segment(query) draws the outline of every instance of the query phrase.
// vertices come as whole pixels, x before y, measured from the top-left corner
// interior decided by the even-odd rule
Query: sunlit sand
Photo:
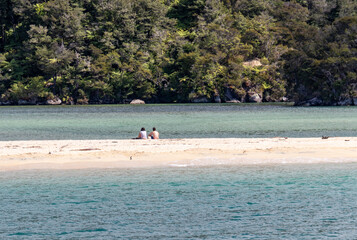
[[[171,139],[149,140],[79,140],[35,141],[6,141],[0,142],[0,170],[49,169],[111,168],[173,167],[226,165],[273,164],[320,163],[332,163],[357,162],[357,138],[353,137],[325,138],[242,138],[200,139]]]

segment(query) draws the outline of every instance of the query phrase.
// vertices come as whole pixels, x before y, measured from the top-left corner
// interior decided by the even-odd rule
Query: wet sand
[[[335,163],[357,162],[357,137],[326,138],[251,138],[183,139],[137,140],[68,140],[34,141],[0,141],[0,171],[32,169],[70,169],[93,168],[131,168],[177,166],[175,167],[196,166],[270,164],[288,164]]]

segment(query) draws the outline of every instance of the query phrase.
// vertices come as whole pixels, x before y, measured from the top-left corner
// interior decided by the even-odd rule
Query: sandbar
[[[131,168],[164,167],[208,166],[223,165],[292,164],[331,163],[346,163],[357,162],[357,137],[331,137],[327,139],[317,138],[291,138],[278,137],[274,138],[221,138],[140,140],[54,140],[38,141],[0,141],[0,171],[24,170],[29,169],[72,169],[95,168]]]

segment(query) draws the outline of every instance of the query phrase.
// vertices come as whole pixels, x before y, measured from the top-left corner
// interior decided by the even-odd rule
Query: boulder
[[[280,100],[282,102],[288,102],[290,100],[286,97],[281,97]]]
[[[262,102],[262,97],[257,93],[250,93],[249,96],[249,102],[260,103]]]
[[[46,101],[46,105],[58,105],[62,104],[62,101],[57,97],[53,98],[55,99],[50,99]]]
[[[199,97],[192,99],[191,102],[194,103],[209,103],[209,99],[208,101],[207,97]]]
[[[241,103],[239,100],[235,99],[231,100],[225,102],[227,103]]]
[[[135,99],[131,101],[130,104],[145,104],[145,101],[144,101],[140,99]]]

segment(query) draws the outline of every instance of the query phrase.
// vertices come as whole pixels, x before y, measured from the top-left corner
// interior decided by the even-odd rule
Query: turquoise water
[[[357,239],[357,163],[347,164],[285,165],[251,166],[179,167],[135,169],[58,170],[0,171],[0,239],[198,239]],[[93,139],[123,139],[135,137],[142,126],[148,129],[156,125],[163,138],[230,137],[273,137],[277,136],[292,137],[357,136],[357,107],[324,107],[302,108],[280,105],[178,105],[114,106],[0,107],[0,140]]]
[[[26,171],[0,172],[0,239],[357,239],[357,164],[347,164],[289,165],[273,166],[207,167],[135,169],[110,169],[58,171]]]
[[[162,138],[181,138],[244,137],[307,137],[336,136],[357,136],[357,107],[315,107],[307,108],[282,105],[253,105],[249,104],[237,105],[218,104],[210,105],[147,105],[143,106],[121,105],[99,106],[49,106],[0,107],[0,140],[39,140],[62,139],[125,139],[136,137],[141,127],[145,127],[148,131],[155,126],[159,131]]]

